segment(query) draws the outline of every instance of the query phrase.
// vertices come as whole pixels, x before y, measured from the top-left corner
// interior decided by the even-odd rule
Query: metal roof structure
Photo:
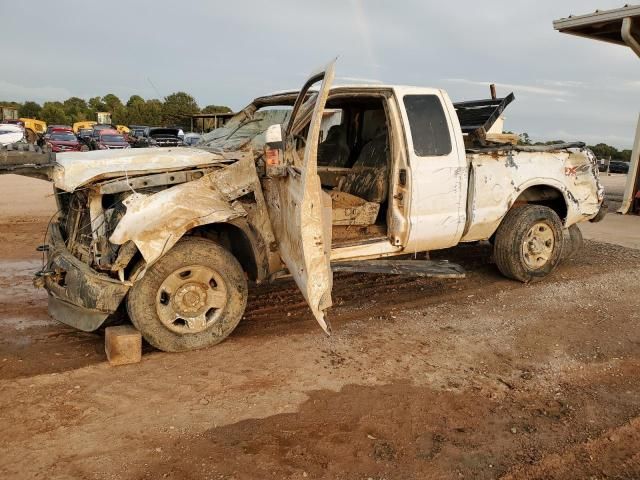
[[[569,17],[556,20],[553,23],[554,28],[560,32],[615,44],[628,46],[640,58],[640,5],[626,5],[621,8],[603,11],[597,10],[590,14]],[[622,204],[618,212],[623,214],[631,211],[640,212],[640,117],[639,119],[632,151],[631,162],[624,194]]]
[[[553,22],[554,29],[564,33],[580,36],[595,40],[603,41],[620,45],[629,45],[623,36],[623,24],[626,17],[631,19],[631,29],[636,38],[640,38],[640,5],[625,5],[624,7],[616,9],[603,11],[597,10],[593,13],[559,19]]]

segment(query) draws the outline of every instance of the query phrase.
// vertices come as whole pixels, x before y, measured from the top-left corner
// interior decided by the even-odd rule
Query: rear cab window
[[[415,154],[420,157],[445,156],[451,153],[452,147],[449,125],[441,102],[438,96],[429,94],[410,94],[403,97],[404,106],[407,114]]]

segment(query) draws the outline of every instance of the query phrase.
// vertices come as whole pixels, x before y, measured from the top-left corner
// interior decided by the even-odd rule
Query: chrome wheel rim
[[[538,222],[530,228],[525,237],[522,247],[523,258],[527,267],[533,270],[541,268],[548,262],[552,255],[555,245],[555,238],[552,228],[545,222]]]
[[[221,276],[213,269],[199,265],[191,265],[176,270],[167,276],[158,290],[156,300],[156,308],[159,319],[164,326],[173,332],[180,334],[190,334],[202,332],[219,322],[227,303],[227,288]]]

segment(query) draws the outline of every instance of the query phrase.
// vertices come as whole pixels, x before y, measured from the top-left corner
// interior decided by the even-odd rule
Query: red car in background
[[[46,139],[55,131],[64,131],[73,133],[72,128],[71,126],[63,125],[48,125],[44,137]]]
[[[93,150],[118,149],[130,148],[129,144],[123,135],[119,131],[110,129],[101,129],[103,130],[94,131],[95,136],[93,138],[91,142],[91,146]]]
[[[82,149],[82,145],[78,140],[75,134],[71,130],[53,129],[49,134],[46,142],[50,147],[52,152],[81,151]]]

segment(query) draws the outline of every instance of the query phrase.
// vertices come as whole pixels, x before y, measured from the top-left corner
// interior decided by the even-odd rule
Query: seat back
[[[317,161],[318,165],[325,166],[346,167],[348,163],[350,151],[347,141],[347,130],[345,126],[341,125],[333,125],[328,130],[326,139],[318,146]]]
[[[389,171],[389,154],[388,137],[386,131],[365,144],[360,153],[349,174],[344,177],[338,186],[338,190],[357,196],[369,202],[382,203],[387,199],[388,193]]]

